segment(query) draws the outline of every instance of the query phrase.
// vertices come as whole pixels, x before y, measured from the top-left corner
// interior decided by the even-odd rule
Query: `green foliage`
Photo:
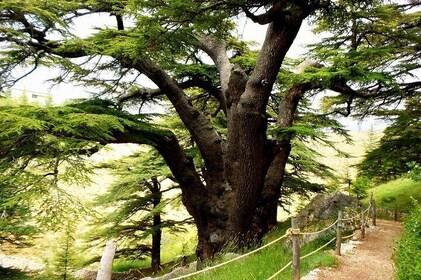
[[[27,246],[31,244],[31,238],[34,234],[38,232],[38,229],[34,226],[28,223],[31,218],[31,210],[28,205],[16,204],[8,204],[9,200],[13,198],[14,192],[14,188],[9,186],[0,186],[0,217],[1,215],[0,224],[0,245],[6,242],[14,245],[21,246]]]
[[[36,64],[50,67],[57,64],[67,75],[60,75],[50,80],[55,82],[76,81],[95,88],[102,88],[104,93],[115,92],[125,92],[131,87],[133,80],[133,72],[120,68],[121,59],[129,58],[135,60],[145,58],[150,59],[163,68],[172,71],[177,75],[182,67],[181,61],[187,60],[191,66],[198,49],[194,45],[197,34],[212,34],[220,38],[231,38],[231,32],[235,26],[231,18],[241,11],[238,3],[221,3],[217,6],[211,1],[170,1],[160,2],[133,0],[125,1],[95,1],[58,0],[53,3],[46,1],[37,1],[7,0],[0,3],[0,10],[5,11],[12,11],[26,16],[28,22],[43,31],[32,35],[39,36],[54,34],[61,44],[54,44],[54,55],[48,52],[38,53],[34,48],[24,45],[29,36],[16,30],[16,20],[0,20],[0,34],[8,38],[2,42],[7,46],[0,53],[1,60],[0,67],[10,79],[1,82],[1,87],[13,85],[17,80],[11,75],[14,68]],[[92,33],[84,38],[75,36],[72,31],[74,20],[83,15],[87,11],[94,13],[98,11],[106,11],[115,16],[121,16],[126,22],[124,29],[117,30],[112,24],[106,26],[98,24]],[[86,55],[88,63],[79,64],[70,59],[57,56],[61,54],[65,57],[69,53],[74,53]],[[108,79],[110,71],[116,73],[114,77]]]
[[[62,215],[66,208],[72,209],[75,202],[72,197],[60,184],[82,183],[88,181],[87,175],[89,171],[83,160],[83,155],[88,154],[97,147],[96,141],[111,138],[110,133],[106,129],[122,129],[122,125],[108,116],[104,117],[88,114],[73,108],[42,108],[28,106],[24,107],[0,107],[0,114],[0,148],[0,165],[2,185],[7,188],[13,188],[13,192],[4,203],[10,206],[21,205],[27,207],[35,206],[41,212],[48,214],[48,218],[42,222],[50,225],[54,225],[61,222]]]
[[[57,227],[71,214],[76,216],[83,214],[84,208],[67,189],[66,185],[71,184],[82,185],[90,180],[91,166],[87,165],[85,158],[98,150],[102,144],[115,140],[114,135],[128,129],[137,130],[136,141],[151,143],[154,141],[154,135],[160,131],[140,120],[141,117],[129,115],[113,108],[113,104],[103,101],[95,100],[70,106],[43,108],[32,106],[0,106],[0,202],[3,219],[0,226],[2,242],[6,240],[10,241],[21,242],[33,233],[38,226],[47,227]],[[23,224],[32,216],[40,223],[36,227]]]
[[[297,193],[305,196],[313,192],[319,192],[328,189],[332,185],[337,185],[338,180],[337,175],[330,167],[320,162],[318,159],[324,156],[317,152],[317,148],[311,147],[315,144],[331,148],[338,153],[339,156],[346,157],[349,156],[336,147],[336,145],[329,140],[329,133],[333,133],[343,137],[348,144],[351,140],[345,128],[336,120],[330,116],[326,115],[319,115],[310,108],[310,103],[308,99],[304,98],[300,104],[292,127],[280,127],[275,125],[268,127],[268,134],[281,141],[290,141],[291,145],[291,150],[286,171],[281,193],[280,204],[283,206],[289,204],[289,196],[293,193]]]
[[[399,242],[398,241],[399,246],[398,250],[395,256],[396,260],[397,272],[398,279],[402,280],[406,279],[411,280],[421,279],[421,204],[414,201],[415,207],[413,211],[410,216],[406,219],[404,224],[405,232],[403,236]]]
[[[367,197],[368,193],[368,190],[372,185],[371,181],[367,178],[363,177],[358,177],[357,179],[352,182],[351,189],[351,193],[355,195],[358,199],[361,199]]]
[[[237,50],[238,54],[234,56],[231,60],[232,63],[239,65],[243,69],[248,72],[252,71],[254,68],[258,54],[258,52],[249,49],[248,45],[244,45],[242,44],[233,50]]]
[[[409,172],[406,176],[411,179],[415,181],[421,181],[421,168],[420,164],[417,163],[413,161],[408,163],[407,164],[410,170],[409,171]]]
[[[419,69],[420,61],[418,46],[420,42],[420,32],[418,24],[421,14],[418,10],[419,3],[415,1],[404,4],[377,0],[375,1],[337,1],[328,8],[317,12],[312,18],[316,26],[315,32],[329,32],[333,36],[325,36],[321,42],[312,46],[310,56],[322,62],[326,66],[308,73],[317,77],[326,85],[331,82],[344,81],[353,88],[358,88],[357,92],[367,94],[367,98],[353,100],[354,106],[353,110],[356,115],[365,116],[376,111],[386,105],[396,105],[403,99],[418,95],[417,88],[400,86],[402,84],[410,84],[414,77],[415,69]],[[349,95],[345,96],[335,95],[324,100],[324,108],[325,112],[338,110],[346,105]]]
[[[417,170],[416,166],[421,163],[419,155],[421,154],[421,120],[419,116],[421,115],[421,104],[419,99],[409,99],[404,109],[387,113],[396,116],[391,125],[388,126],[384,132],[384,136],[381,139],[378,147],[368,152],[362,162],[358,166],[360,176],[365,176],[377,181],[381,182],[396,178],[411,171],[411,163],[416,175]]]

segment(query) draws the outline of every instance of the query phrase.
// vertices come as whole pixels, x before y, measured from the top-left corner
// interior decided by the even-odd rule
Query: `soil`
[[[392,257],[397,240],[401,237],[403,230],[401,223],[392,221],[381,220],[377,220],[377,226],[372,229],[367,231],[365,239],[355,247],[352,252],[338,257],[338,266],[335,268],[320,270],[316,279],[321,280],[389,280],[395,279],[396,272],[394,263]]]

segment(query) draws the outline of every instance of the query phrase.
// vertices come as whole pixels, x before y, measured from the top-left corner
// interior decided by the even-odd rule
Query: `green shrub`
[[[352,182],[351,189],[351,193],[355,195],[358,199],[361,199],[367,197],[368,193],[368,188],[372,187],[372,183],[369,178],[365,177],[359,177],[354,181]]]
[[[398,274],[398,279],[413,280],[417,280],[421,279],[421,204],[416,202],[416,207],[414,210],[405,222],[405,232],[403,237],[399,242],[399,247],[396,260],[397,264]]]

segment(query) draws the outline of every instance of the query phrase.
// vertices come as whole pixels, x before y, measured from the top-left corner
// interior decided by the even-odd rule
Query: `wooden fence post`
[[[342,225],[342,221],[341,220],[343,216],[342,217],[342,212],[343,211],[339,210],[338,215],[338,220],[336,230],[336,245],[335,254],[337,255],[341,255],[341,245],[342,233],[341,229]]]
[[[293,256],[292,261],[293,279],[296,280],[300,280],[300,244],[299,235],[300,231],[298,226],[297,221],[294,217],[291,220],[291,230],[292,246],[292,250]]]
[[[394,216],[394,221],[398,221],[398,210],[397,203],[395,203]]]
[[[112,241],[108,241],[105,248],[102,256],[100,262],[100,267],[98,271],[96,280],[111,280],[112,278],[112,269],[113,261],[117,245],[116,242]]]
[[[373,192],[371,192],[370,197],[371,212],[372,216],[372,222],[373,226],[376,226],[376,217],[377,213],[376,212],[376,208],[375,201],[373,197]]]
[[[365,211],[361,210],[361,239],[364,239],[365,237],[365,219],[364,212]]]
[[[374,199],[373,198],[372,205],[372,220],[373,226],[376,226],[376,220],[377,216],[376,207],[376,203]]]

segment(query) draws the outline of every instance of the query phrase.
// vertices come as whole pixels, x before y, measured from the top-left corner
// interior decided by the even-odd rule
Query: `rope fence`
[[[316,249],[313,251],[305,255],[300,257],[300,260],[302,260],[316,253],[322,249],[324,248],[331,243],[336,240],[336,237],[333,238],[329,241],[317,249]]]
[[[264,249],[278,242],[283,239],[289,235],[288,231],[287,233],[280,237],[256,249],[247,253],[234,258],[216,265],[205,268],[205,269],[194,272],[175,278],[171,279],[173,280],[177,280],[182,279],[196,275],[221,267],[230,263],[246,257]]]
[[[348,218],[341,218],[340,221],[351,221],[361,217],[361,214],[357,214],[352,217]],[[369,211],[371,207],[371,202],[368,207],[362,212],[364,214]]]
[[[281,273],[291,266],[294,280],[300,280],[300,261],[318,252],[336,240],[336,247],[335,252],[337,255],[341,255],[341,241],[355,236],[358,232],[355,232],[347,236],[342,236],[343,223],[359,219],[361,219],[361,238],[363,239],[365,234],[366,220],[366,216],[369,217],[369,212],[371,209],[372,223],[375,227],[376,223],[376,213],[375,202],[371,193],[370,203],[367,209],[366,209],[359,214],[349,218],[342,218],[342,211],[338,211],[338,218],[330,225],[316,232],[301,232],[294,217],[291,222],[291,228],[282,236],[252,251],[216,265],[208,267],[204,269],[174,278],[171,279],[176,280],[183,279],[210,271],[246,257],[262,250],[289,236],[291,237],[292,243],[292,252],[293,254],[292,259],[279,270],[267,279],[268,280],[274,279]],[[319,234],[334,227],[336,224],[336,236],[321,246],[309,253],[303,256],[300,256],[300,236]]]
[[[337,218],[337,220],[327,227],[321,230],[314,232],[300,232],[300,235],[310,235],[319,234],[325,231],[326,231],[331,228],[337,224],[339,220]]]
[[[286,269],[292,264],[292,261],[289,261],[287,264],[274,274],[266,280],[271,280],[273,279],[281,273]]]
[[[357,235],[357,232],[354,233],[347,236],[342,237],[342,241],[343,240],[353,237]]]
[[[339,211],[337,220],[327,227],[321,230],[314,232],[302,232],[296,227],[296,223],[295,219],[292,219],[292,227],[290,231],[293,244],[293,256],[292,261],[278,271],[266,280],[272,280],[283,271],[292,263],[293,277],[294,280],[300,280],[300,261],[316,253],[324,248],[336,240],[336,248],[335,252],[337,255],[341,255],[341,242],[343,239],[347,239],[357,235],[358,232],[355,232],[347,236],[342,237],[342,230],[344,227],[344,223],[358,219],[361,219],[361,238],[364,238],[366,223],[365,217],[369,215],[369,211],[372,210],[372,222],[375,226],[376,218],[375,202],[371,193],[370,202],[368,208],[361,211],[361,213],[349,218],[342,218],[342,211]],[[318,234],[323,232],[335,226],[336,224],[336,236],[321,246],[309,253],[303,256],[300,256],[299,235],[305,235]]]

